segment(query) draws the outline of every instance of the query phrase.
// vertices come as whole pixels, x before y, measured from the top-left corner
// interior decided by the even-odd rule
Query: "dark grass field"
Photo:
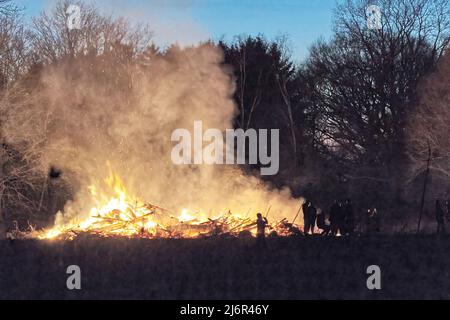
[[[0,299],[224,299],[450,299],[450,237],[422,236],[389,236],[346,238],[279,238],[267,239],[267,248],[262,252],[255,249],[255,239],[208,239],[186,240],[103,239],[81,238],[71,242],[20,241],[16,242],[0,241]],[[382,273],[382,291],[369,291],[366,286],[366,267],[373,264],[379,265]],[[73,264],[80,265],[82,289],[71,291],[66,288],[66,267]]]

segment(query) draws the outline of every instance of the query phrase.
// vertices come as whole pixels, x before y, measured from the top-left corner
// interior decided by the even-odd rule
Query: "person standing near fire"
[[[330,226],[332,235],[335,236],[339,234],[342,234],[343,222],[344,222],[342,204],[337,200],[336,199],[330,209],[330,221],[331,225]]]
[[[344,216],[344,226],[345,231],[344,231],[346,235],[352,235],[354,231],[355,227],[355,220],[353,207],[350,199],[346,199],[346,200],[343,206]]]
[[[256,244],[256,248],[258,251],[263,250],[266,248],[266,242],[265,237],[266,239],[265,231],[268,224],[268,221],[266,217],[263,217],[261,213],[257,213],[256,228],[257,226]]]
[[[368,225],[367,226],[367,230],[369,234],[379,233],[380,231],[380,219],[379,214],[376,208],[374,207],[372,207],[367,210],[367,215],[368,219],[367,221]]]
[[[309,200],[305,200],[304,204],[302,206],[303,215],[304,219],[304,234],[306,235],[315,233],[314,232],[315,224],[316,220],[317,210]]]
[[[257,230],[257,239],[259,244],[264,244],[265,242],[265,231],[267,224],[268,226],[268,222],[267,218],[263,217],[261,213],[257,213],[257,218],[256,222]]]
[[[316,218],[317,223],[317,227],[322,230],[321,235],[325,236],[330,234],[331,229],[330,228],[330,225],[326,223],[326,217],[325,212],[321,211],[323,210],[318,210],[318,212]]]

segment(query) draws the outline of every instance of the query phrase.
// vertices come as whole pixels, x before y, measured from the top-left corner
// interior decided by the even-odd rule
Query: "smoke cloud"
[[[121,177],[129,193],[145,201],[179,213],[182,208],[213,215],[229,211],[254,214],[266,211],[271,204],[270,218],[293,218],[299,205],[290,195],[289,190],[272,190],[258,178],[245,175],[239,167],[227,165],[174,165],[171,160],[171,151],[175,143],[171,141],[171,132],[178,128],[192,129],[194,121],[201,120],[205,129],[210,128],[226,129],[233,128],[232,121],[237,112],[232,97],[234,86],[230,72],[222,63],[223,57],[219,48],[209,44],[186,48],[172,47],[162,54],[156,54],[144,63],[115,64],[108,61],[98,62],[99,57],[88,57],[47,67],[31,90],[16,87],[15,94],[20,93],[21,99],[9,98],[8,112],[3,125],[3,133],[10,144],[32,151],[38,155],[40,171],[47,172],[52,165],[62,169],[62,178],[77,190],[72,201],[66,204],[63,220],[67,220],[76,215],[87,215],[94,203],[87,187],[93,184],[101,189],[110,167]]]

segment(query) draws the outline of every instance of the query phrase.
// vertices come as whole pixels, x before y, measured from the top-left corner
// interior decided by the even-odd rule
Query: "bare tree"
[[[225,54],[225,62],[233,67],[236,83],[235,98],[239,111],[235,121],[236,126],[243,129],[273,126],[286,129],[288,142],[292,148],[289,153],[293,159],[292,163],[297,164],[297,129],[293,108],[294,82],[295,68],[290,59],[285,37],[270,42],[261,36],[256,37],[238,37],[232,44],[219,43]]]
[[[18,10],[17,6],[14,5],[11,0],[0,0],[0,15],[9,15],[17,11]]]
[[[19,11],[14,11],[6,15],[0,15],[0,89],[5,87],[10,83],[17,79],[21,75],[27,72],[30,65],[30,51],[28,41],[29,37],[29,33],[24,26]]]
[[[124,19],[101,15],[95,7],[79,2],[75,3],[81,8],[81,24],[80,29],[69,30],[67,8],[70,1],[60,1],[49,14],[45,13],[34,19],[29,34],[20,19],[19,11],[0,16],[0,71],[7,85],[0,93],[0,123],[4,129],[11,123],[7,120],[22,116],[25,122],[39,115],[27,111],[30,105],[38,105],[45,106],[48,102],[39,95],[40,75],[53,63],[60,64],[67,74],[73,74],[74,70],[87,69],[96,74],[98,81],[104,81],[106,90],[116,92],[118,87],[125,92],[132,83],[133,73],[126,68],[138,60],[150,44],[151,34],[146,26],[133,26]],[[50,123],[44,123],[30,138],[24,131],[20,139],[14,140],[0,135],[0,228],[4,228],[7,221],[13,218],[22,220],[39,215],[48,214],[56,199],[47,198],[49,203],[45,203],[45,194],[48,194],[48,166],[42,163],[42,143],[46,138],[46,127]],[[51,196],[61,200],[65,197],[63,188],[59,188],[58,193]],[[47,112],[46,120],[50,117],[50,113]],[[6,128],[1,135],[6,135]]]
[[[266,41],[259,37],[255,38],[247,37],[237,37],[234,43],[230,45],[222,42],[220,44],[224,50],[225,54],[225,60],[233,64],[237,86],[235,95],[239,110],[239,115],[236,120],[237,126],[245,130],[251,126],[255,112],[259,107],[268,84],[271,80],[272,71],[270,62],[261,61],[270,59],[268,53],[268,45]]]
[[[53,10],[49,13],[44,12],[38,17],[33,20],[32,44],[34,51],[41,61],[45,63],[50,63],[55,62],[64,57],[75,57],[90,54],[98,55],[111,53],[119,45],[126,45],[132,48],[132,54],[135,56],[143,52],[150,44],[152,34],[146,25],[139,25],[133,26],[124,18],[101,15],[96,7],[80,1],[74,3],[66,0],[57,3]],[[81,16],[79,29],[70,29],[67,22],[69,17],[67,10],[69,4],[75,4],[79,6]]]
[[[433,172],[445,177],[450,181],[450,137],[449,139],[450,128],[450,51],[442,59],[438,66],[437,71],[424,80],[421,90],[421,98],[418,106],[411,118],[408,129],[409,135],[409,153],[412,161],[411,172],[411,179],[415,178],[426,170],[427,166],[427,161],[430,160],[429,169]]]
[[[360,40],[360,44],[372,58],[382,59],[384,54],[398,55],[408,46],[418,52],[426,42],[430,45],[433,55],[437,59],[442,55],[450,40],[450,5],[448,0],[345,0],[342,4],[338,5],[335,11],[336,21],[335,28],[338,33],[344,33]],[[368,16],[367,8],[375,3],[380,10],[380,29],[369,30],[367,26]],[[382,44],[387,42],[393,46],[393,50],[383,50]]]
[[[409,181],[414,182],[418,176],[424,175],[421,199],[421,204],[417,230],[419,233],[426,199],[428,193],[430,182],[430,176],[436,176],[440,178],[440,182],[446,181],[448,187],[450,184],[450,141],[449,137],[450,127],[450,57],[447,53],[442,58],[438,66],[437,71],[424,80],[420,90],[421,94],[420,101],[409,122],[408,132],[409,144],[409,154],[411,161],[409,176]],[[433,189],[439,190],[435,194],[442,195],[442,184],[438,183]]]
[[[293,157],[295,168],[298,164],[297,140],[296,125],[294,118],[293,108],[292,104],[293,94],[288,88],[289,86],[288,82],[290,81],[282,74],[277,74],[276,78],[280,91],[282,97],[285,104],[286,109],[285,114],[286,114],[287,122],[290,133],[291,141],[292,139]]]
[[[372,181],[376,189],[380,189],[379,182],[391,187],[384,192],[394,195],[396,199],[400,199],[404,179],[402,170],[407,162],[405,129],[410,112],[417,99],[417,89],[420,79],[431,71],[442,55],[450,39],[450,18],[447,0],[430,1],[424,0],[381,0],[376,2],[381,10],[381,28],[377,30],[368,29],[366,8],[372,1],[347,0],[336,8],[335,37],[329,42],[320,41],[312,49],[306,68],[306,73],[310,79],[310,102],[317,111],[316,124],[316,140],[322,153],[331,158],[333,164],[339,163],[346,179]]]

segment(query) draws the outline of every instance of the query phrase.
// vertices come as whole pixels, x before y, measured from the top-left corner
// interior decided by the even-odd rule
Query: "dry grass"
[[[256,250],[254,239],[137,240],[79,238],[71,242],[53,242],[25,241],[11,243],[0,241],[0,288],[0,299],[18,298],[93,299],[103,298],[122,299],[308,299],[323,298],[327,299],[402,298],[450,298],[449,283],[450,258],[448,254],[450,247],[450,237],[420,236],[387,236],[375,238],[336,239],[328,238],[280,238],[268,239],[266,251],[262,255]],[[372,292],[366,289],[366,266],[377,263],[382,269],[382,292]],[[66,289],[66,267],[72,264],[78,264],[82,270],[82,291],[70,291]]]

